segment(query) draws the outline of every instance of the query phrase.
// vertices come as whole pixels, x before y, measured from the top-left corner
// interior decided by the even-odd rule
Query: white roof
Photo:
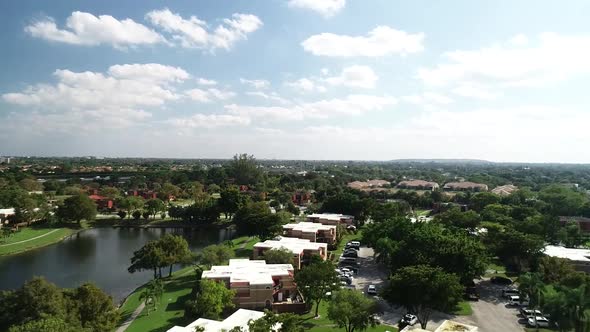
[[[326,231],[332,230],[332,229],[336,230],[336,226],[332,225],[324,225],[319,223],[305,222],[302,222],[298,223],[293,223],[287,224],[283,226],[283,229],[288,229],[309,233],[316,233],[321,230]]]
[[[230,283],[242,282],[246,282],[250,284],[267,285],[272,285],[273,283],[272,277],[292,275],[294,270],[292,264],[268,264],[263,260],[235,259],[231,259],[229,265],[219,266],[214,266],[209,270],[203,272],[202,278],[206,279],[209,278],[217,279],[224,278],[229,278]]]
[[[590,262],[590,249],[586,249],[564,248],[566,247],[547,245],[544,250],[544,253],[549,256],[569,259],[575,261]]]
[[[465,324],[454,321],[449,320],[445,320],[435,331],[436,332],[451,332],[455,331],[474,332],[478,331],[478,327]]]
[[[203,327],[205,332],[217,332],[228,331],[237,326],[241,326],[246,331],[248,331],[248,322],[251,320],[256,320],[264,316],[264,312],[244,309],[240,309],[222,321],[218,321],[201,318],[198,319],[192,323],[185,327],[174,326],[166,332],[194,332],[196,327]]]
[[[267,240],[263,242],[259,242],[253,246],[256,248],[262,248],[279,249],[283,248],[291,251],[294,255],[298,255],[302,254],[304,250],[319,250],[322,248],[327,251],[327,243],[323,243],[313,242],[307,239],[303,239],[287,237],[283,237],[279,240]]]
[[[14,215],[15,213],[15,209],[13,208],[8,208],[6,209],[0,209],[0,215]]]
[[[322,213],[320,214],[314,214],[308,215],[308,218],[317,218],[329,220],[334,220],[349,219],[353,219],[354,217],[350,215],[337,214],[329,213]]]

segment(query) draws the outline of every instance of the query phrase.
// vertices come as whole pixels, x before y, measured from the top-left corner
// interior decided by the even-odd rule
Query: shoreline
[[[26,247],[21,250],[11,252],[7,253],[0,253],[0,257],[7,257],[15,255],[21,254],[38,249],[42,248],[59,243],[83,231],[94,228],[92,226],[91,227],[79,229],[69,229],[72,231],[59,238],[58,238],[51,242],[38,244]],[[60,228],[55,228],[58,229]],[[65,228],[68,229],[70,228]]]

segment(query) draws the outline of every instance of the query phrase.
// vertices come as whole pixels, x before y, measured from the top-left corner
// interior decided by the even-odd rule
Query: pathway
[[[0,247],[4,247],[17,244],[23,243],[31,241],[44,237],[53,233],[60,230],[61,229],[55,229],[53,230],[48,232],[42,235],[25,240],[20,241],[12,243],[0,245]]]
[[[135,310],[130,317],[129,317],[117,328],[115,332],[124,332],[131,324],[141,313],[145,307],[145,303],[142,301],[141,303]]]

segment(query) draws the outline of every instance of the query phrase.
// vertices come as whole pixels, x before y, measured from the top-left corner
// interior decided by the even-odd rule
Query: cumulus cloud
[[[146,64],[134,64],[114,65],[109,68],[108,73],[113,77],[120,79],[135,80],[148,81],[156,83],[165,82],[181,82],[186,80],[191,77],[185,70],[179,67],[175,67],[153,63]]]
[[[280,96],[275,92],[267,93],[260,91],[249,91],[244,93],[249,96],[251,96],[258,97],[263,99],[272,101],[276,101],[282,104],[288,104],[291,102],[286,99],[285,99]]]
[[[315,81],[311,79],[305,78],[301,78],[294,81],[285,82],[285,86],[292,88],[300,93],[317,92],[321,93],[326,92],[325,86],[319,84]]]
[[[355,65],[343,69],[340,75],[331,77],[325,79],[326,82],[332,85],[349,87],[370,89],[374,88],[378,79],[377,74],[373,71],[371,67]]]
[[[261,89],[265,89],[270,87],[270,82],[266,80],[258,79],[252,80],[250,79],[240,78],[240,82],[253,88],[256,89],[260,90]]]
[[[544,33],[539,35],[535,44],[523,35],[517,35],[511,38],[506,42],[475,50],[459,50],[448,52],[443,55],[443,62],[434,67],[428,68],[421,68],[418,72],[418,78],[428,85],[447,86],[467,81],[477,83],[496,88],[526,86],[538,86],[567,79],[576,75],[586,74],[590,73],[590,36],[569,36],[552,33]]]
[[[423,44],[424,36],[423,32],[414,34],[392,28],[388,26],[379,26],[372,30],[365,36],[357,36],[341,35],[330,33],[323,33],[311,36],[302,43],[304,50],[318,56],[347,57],[378,57],[398,54],[403,55],[421,52],[424,48]]]
[[[97,17],[90,13],[75,11],[66,19],[66,25],[64,29],[59,29],[53,18],[48,17],[44,19],[37,21],[25,27],[25,31],[32,36],[51,41],[79,45],[86,45],[91,46],[103,44],[110,45],[119,48],[138,45],[147,45],[161,43],[167,41],[160,34],[149,28],[128,18],[127,19],[119,20],[109,15],[100,15]]]
[[[198,78],[197,80],[197,84],[204,86],[212,86],[217,85],[217,81],[203,78]]]
[[[186,95],[191,99],[198,102],[207,103],[212,102],[218,100],[227,100],[233,98],[235,95],[235,93],[231,91],[227,91],[221,90],[214,88],[205,89],[201,89],[195,88],[197,89],[191,89],[186,91]]]
[[[208,129],[232,126],[245,126],[250,124],[250,118],[226,114],[202,114],[198,113],[189,117],[181,118],[175,118],[164,121],[179,129],[188,129],[203,128]]]
[[[183,47],[205,49],[212,51],[219,49],[229,50],[239,41],[247,39],[248,35],[262,27],[263,23],[256,15],[248,14],[234,13],[231,18],[224,19],[215,29],[211,29],[206,22],[195,16],[184,18],[179,14],[166,9],[152,11],[146,14],[146,19],[156,26],[162,29],[171,35],[172,40],[176,41]]]
[[[288,5],[290,7],[310,10],[316,12],[325,17],[328,18],[333,16],[343,9],[346,5],[346,0],[289,0]]]
[[[445,95],[437,93],[431,92],[425,92],[421,94],[408,95],[401,97],[401,100],[408,103],[418,105],[426,105],[439,104],[444,105],[452,103],[453,99]]]

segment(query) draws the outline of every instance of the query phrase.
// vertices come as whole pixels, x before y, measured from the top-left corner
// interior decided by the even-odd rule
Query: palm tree
[[[545,286],[542,279],[540,273],[526,273],[518,278],[519,285],[519,289],[522,298],[529,298],[529,307],[535,310],[541,307],[542,297],[542,292]],[[533,317],[536,328],[538,332],[538,329],[536,319],[537,315],[533,312]]]
[[[573,321],[574,325],[574,332],[586,332],[589,318],[586,312],[590,307],[590,297],[587,296],[587,288],[585,284],[577,288],[565,288],[564,291],[568,300],[567,305],[570,316]]]
[[[150,308],[156,311],[157,307],[157,303],[159,302],[164,290],[163,285],[161,279],[154,279],[149,282],[146,286],[141,293],[139,297],[140,301],[144,301],[145,306],[148,308],[147,312],[149,316]]]

